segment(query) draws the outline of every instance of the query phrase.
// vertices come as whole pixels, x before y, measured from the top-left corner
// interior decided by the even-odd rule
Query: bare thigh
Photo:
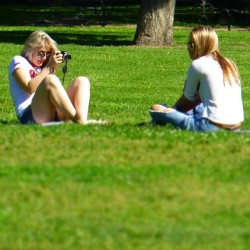
[[[31,104],[33,116],[36,121],[36,122],[41,123],[52,121],[54,120],[56,110],[54,106],[51,102],[49,97],[48,90],[44,81],[39,85],[39,86],[36,91]]]

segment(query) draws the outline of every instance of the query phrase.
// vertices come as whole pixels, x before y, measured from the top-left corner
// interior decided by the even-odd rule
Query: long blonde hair
[[[57,49],[58,51],[58,45],[46,32],[39,30],[31,33],[27,39],[26,39],[24,47],[21,53],[21,55],[30,61],[32,60],[32,53],[39,48],[43,46],[44,46],[52,53],[54,53]]]
[[[236,83],[240,84],[240,78],[238,70],[234,62],[231,60],[227,58],[223,57],[219,50],[219,44],[218,37],[214,29],[210,27],[206,27],[203,26],[192,29],[190,33],[190,40],[193,44],[192,59],[196,59],[202,56],[208,55],[212,55],[212,56],[220,65],[223,72],[224,79],[224,83],[229,82],[227,83],[232,84],[232,80],[231,78],[232,76]]]

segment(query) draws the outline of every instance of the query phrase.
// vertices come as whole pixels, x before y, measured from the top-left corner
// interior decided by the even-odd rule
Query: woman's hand
[[[46,63],[46,67],[56,68],[57,69],[59,65],[59,64],[63,62],[63,58],[61,53],[59,52],[61,51],[55,51],[50,57],[47,64]]]
[[[54,52],[53,52],[49,58],[49,59],[45,66],[46,67],[50,68],[50,73],[55,74],[56,74],[57,70],[59,66],[63,61],[63,57],[61,53],[59,52],[61,51],[56,51]]]

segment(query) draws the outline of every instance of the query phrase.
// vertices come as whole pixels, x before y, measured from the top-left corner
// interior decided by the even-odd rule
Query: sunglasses
[[[38,53],[37,51],[37,57],[41,59],[42,58],[50,56],[50,53],[48,52],[43,51],[39,51]]]
[[[192,42],[188,42],[187,44],[187,48],[191,50],[194,49],[194,43]]]

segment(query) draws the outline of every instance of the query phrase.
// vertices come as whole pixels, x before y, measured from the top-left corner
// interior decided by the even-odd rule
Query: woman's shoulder
[[[189,73],[195,74],[204,74],[213,64],[214,59],[210,56],[203,56],[193,60],[189,68]]]
[[[201,63],[214,61],[213,57],[210,55],[206,55],[202,56],[192,61],[195,63]]]
[[[10,62],[9,66],[12,67],[10,66],[16,67],[18,65],[29,64],[29,63],[25,58],[20,55],[17,55],[13,57]]]
[[[216,62],[211,55],[205,55],[207,56],[203,56],[198,58],[194,60],[193,60],[191,65],[196,68],[198,67],[202,67],[203,68],[207,66],[208,66],[208,67],[212,65],[210,64],[216,63]]]
[[[24,57],[20,55],[17,55],[13,57],[11,61],[22,61],[20,62],[24,61],[22,62],[27,62],[27,61]]]
[[[19,55],[17,55],[13,57],[9,64],[9,67],[8,68],[10,73],[12,74],[14,70],[18,69],[19,68],[27,68],[31,67],[31,66],[27,60],[23,57]]]

